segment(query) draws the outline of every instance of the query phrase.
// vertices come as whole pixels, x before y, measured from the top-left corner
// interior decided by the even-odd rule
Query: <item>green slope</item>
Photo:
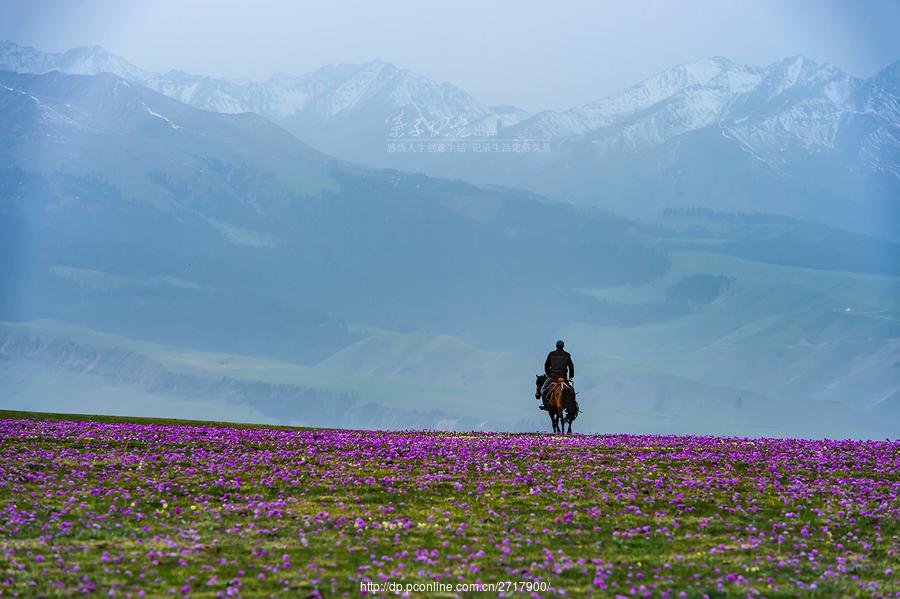
[[[663,320],[636,326],[600,326],[589,323],[572,324],[564,330],[583,353],[596,358],[612,355],[671,374],[712,384],[736,386],[786,400],[801,397],[843,401],[857,408],[868,408],[897,389],[897,364],[900,359],[900,277],[820,270],[764,264],[718,254],[694,252],[672,253],[673,267],[665,277],[646,285],[584,291],[592,297],[616,306],[644,307],[663,304],[669,288],[686,278],[700,274],[726,277],[730,282],[714,300]]]
[[[2,406],[49,410],[65,405],[74,410],[84,409],[149,416],[197,417],[205,413],[258,422],[310,422],[339,425],[374,426],[408,426],[466,428],[484,422],[500,428],[508,427],[513,417],[504,404],[484,404],[478,395],[437,384],[374,377],[249,356],[199,351],[130,339],[59,321],[41,320],[25,323],[0,322],[0,385]],[[348,411],[334,413],[334,404]]]

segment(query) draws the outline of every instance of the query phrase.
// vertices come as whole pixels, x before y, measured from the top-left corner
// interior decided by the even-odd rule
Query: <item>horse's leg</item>
[[[562,422],[562,418],[563,414],[561,410],[562,401],[561,388],[558,384],[554,388],[550,399],[553,406],[554,420],[554,433],[564,433],[564,425]]]

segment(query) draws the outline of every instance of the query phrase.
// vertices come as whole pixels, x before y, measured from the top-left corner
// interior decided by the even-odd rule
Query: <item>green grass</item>
[[[789,402],[799,398],[846,402],[856,408],[865,408],[896,390],[895,352],[900,334],[900,277],[842,272],[766,264],[714,253],[696,252],[672,252],[672,268],[665,277],[646,285],[584,290],[586,294],[606,302],[635,306],[663,302],[668,288],[688,276],[699,274],[728,276],[733,282],[713,302],[667,320],[632,326],[613,326],[582,322],[569,324],[562,332],[570,346],[579,350],[579,358],[599,361],[602,373],[610,356],[657,373],[687,378],[704,384],[746,390]]]
[[[200,426],[245,429],[291,430],[327,430],[319,428],[315,429],[304,427],[271,425],[252,423],[166,418],[100,415],[69,413],[55,413],[0,409],[0,420],[15,419],[31,419],[54,422],[72,421],[79,422],[92,422],[114,424],[131,424],[169,426]]]
[[[122,596],[183,594],[211,598],[232,590],[243,596],[359,596],[360,581],[389,579],[400,583],[525,581],[548,583],[546,595],[603,596],[685,591],[688,596],[744,597],[756,590],[766,597],[886,595],[900,591],[892,569],[900,549],[898,443],[843,443],[677,437],[610,437],[351,431],[265,427],[194,421],[2,411],[0,417],[3,479],[0,483],[0,593],[12,596],[59,596],[89,590]]]

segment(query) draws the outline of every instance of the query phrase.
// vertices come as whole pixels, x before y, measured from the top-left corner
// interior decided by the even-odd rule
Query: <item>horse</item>
[[[577,416],[578,410],[574,390],[570,385],[566,384],[565,379],[560,378],[548,388],[547,409],[553,428],[553,433],[565,434],[566,423],[568,427],[567,434],[572,434],[571,425]],[[535,395],[536,399],[541,399],[541,389],[548,378],[546,374],[536,375],[536,390]]]

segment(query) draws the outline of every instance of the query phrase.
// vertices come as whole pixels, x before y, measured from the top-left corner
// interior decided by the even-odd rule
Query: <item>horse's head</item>
[[[540,399],[540,391],[543,385],[548,377],[546,374],[537,374],[536,377],[536,390],[535,395],[536,399]]]

